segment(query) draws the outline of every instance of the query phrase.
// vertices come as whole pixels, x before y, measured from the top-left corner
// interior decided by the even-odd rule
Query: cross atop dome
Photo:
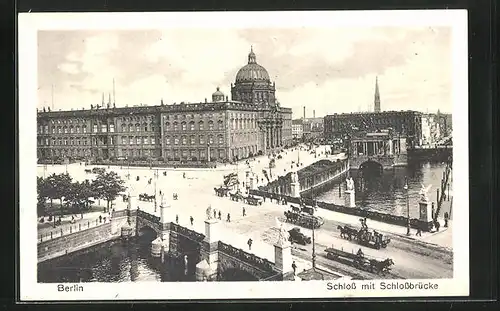
[[[251,44],[251,50],[248,56],[248,64],[256,63],[256,56],[254,52],[253,51],[253,47]]]

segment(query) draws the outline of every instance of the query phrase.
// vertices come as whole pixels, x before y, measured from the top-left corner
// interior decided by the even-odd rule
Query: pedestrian
[[[436,231],[439,232],[440,225],[439,221],[436,220],[435,223]]]
[[[445,222],[444,227],[447,228],[448,226],[449,215],[448,212],[445,212],[444,215],[444,220]]]
[[[250,238],[247,243],[249,247],[249,250],[251,250],[251,245],[252,247],[253,240]]]
[[[219,209],[218,214],[218,219],[221,220],[221,212]]]
[[[417,228],[417,231],[416,236],[421,236],[421,229],[419,225]]]
[[[217,211],[214,209],[213,214],[215,216],[213,216],[215,220],[217,217]]]
[[[296,271],[297,267],[295,261],[293,261],[292,266],[293,271],[294,275],[296,275]]]
[[[179,217],[177,214],[175,219],[177,224],[179,223]]]
[[[102,223],[102,216],[100,214],[99,218],[99,222]]]
[[[365,230],[366,229],[368,229],[367,224],[367,219],[365,216],[364,221]]]
[[[431,207],[431,218],[434,219],[435,210],[434,203],[435,202],[432,202]]]
[[[230,222],[230,213],[228,213],[227,216],[227,222]]]
[[[246,210],[244,206],[242,209],[242,212],[243,216],[246,216]]]
[[[267,201],[266,200],[266,197],[264,195],[263,197],[263,202]]]
[[[192,226],[193,224],[194,219],[191,215],[190,217],[190,222]]]

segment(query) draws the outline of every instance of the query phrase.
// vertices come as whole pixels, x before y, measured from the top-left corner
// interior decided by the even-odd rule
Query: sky
[[[363,111],[373,111],[375,77],[378,76],[382,110],[415,110],[425,112],[452,112],[451,64],[452,60],[451,39],[451,28],[443,27],[409,28],[397,27],[336,28],[233,29],[229,28],[145,30],[104,30],[38,31],[38,108],[54,105],[54,110],[86,109],[101,103],[103,92],[106,103],[113,90],[113,78],[115,82],[115,106],[158,105],[163,98],[165,104],[185,102],[204,102],[219,87],[228,97],[238,69],[248,63],[248,54],[252,45],[259,64],[266,68],[276,85],[276,96],[281,106],[293,108],[293,118],[302,117],[304,105],[307,117],[321,117],[328,114]]]

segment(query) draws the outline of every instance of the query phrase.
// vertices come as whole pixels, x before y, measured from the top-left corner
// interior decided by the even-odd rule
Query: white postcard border
[[[164,300],[191,299],[324,298],[337,297],[382,297],[465,296],[469,294],[469,220],[468,127],[467,10],[423,10],[419,11],[295,12],[222,12],[160,13],[23,13],[19,15],[18,37],[19,49],[19,140],[20,224],[20,297],[22,301],[69,300],[130,300],[141,299]],[[115,29],[158,29],[172,27],[229,27],[239,28],[288,27],[356,27],[395,26],[399,27],[452,26],[453,100],[453,121],[454,151],[453,190],[455,201],[453,227],[454,268],[453,279],[423,280],[401,280],[396,282],[419,284],[438,284],[439,290],[361,290],[361,284],[373,282],[379,287],[381,281],[356,281],[357,289],[345,291],[328,290],[327,281],[309,281],[305,287],[303,282],[195,282],[80,283],[85,289],[79,292],[59,292],[56,284],[37,284],[37,258],[36,207],[36,153],[37,53],[37,34],[38,30]]]

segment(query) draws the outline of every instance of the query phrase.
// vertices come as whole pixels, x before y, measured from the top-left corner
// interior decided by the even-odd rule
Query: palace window
[[[68,130],[66,126],[63,127],[65,135],[67,132],[68,134]]]
[[[127,137],[122,137],[122,144],[127,144]]]
[[[83,145],[87,145],[87,139],[85,139],[87,138],[83,139]]]
[[[101,131],[102,133],[106,133],[107,131],[107,125],[106,124],[102,124],[101,127]]]
[[[219,135],[218,138],[218,143],[221,145],[223,145],[224,142],[223,135]]]
[[[191,150],[190,153],[191,158],[194,158],[196,155],[196,151],[195,150]]]
[[[52,145],[56,145],[56,139],[54,138],[52,138]]]
[[[112,134],[114,131],[114,124],[110,124],[109,126],[109,130]]]
[[[182,144],[185,145],[187,144],[187,139],[184,135],[182,138]]]
[[[218,129],[221,130],[222,130],[224,125],[223,126],[223,122],[224,121],[220,120],[218,122]]]
[[[146,131],[148,131],[148,127],[146,123],[143,124],[144,128],[144,131],[148,132]]]
[[[178,118],[178,116],[176,115],[174,115],[174,120],[177,120]]]
[[[179,138],[178,137],[174,137],[174,144],[177,145],[179,144]]]
[[[204,144],[205,142],[204,136],[202,134],[199,138],[200,144]]]
[[[156,142],[156,138],[155,137],[151,137],[151,145],[154,145]]]
[[[190,129],[191,131],[195,130],[195,126],[194,122],[191,121],[189,125],[190,125]]]
[[[72,136],[70,139],[70,145],[74,145],[74,140]]]
[[[64,145],[67,145],[68,143],[67,138],[64,138]]]
[[[168,129],[169,129],[170,125],[170,123],[168,122],[165,123],[165,128]]]
[[[178,131],[178,123],[176,122],[175,121],[173,125],[174,127],[174,131]]]
[[[213,130],[214,128],[214,126],[213,121],[209,121],[209,130]]]
[[[155,130],[155,125],[153,124],[151,124],[151,131],[154,132]]]
[[[80,133],[80,126],[76,126],[76,133]]]
[[[140,125],[138,124],[135,125],[136,131],[136,132],[140,132]]]
[[[219,152],[219,158],[222,159],[226,156],[225,155],[224,149],[220,149]]]
[[[93,132],[96,133],[98,129],[97,124],[94,124],[93,127]]]
[[[183,158],[187,158],[188,154],[188,150],[184,149],[183,148],[182,153]]]
[[[140,145],[141,143],[141,137],[136,137],[136,144]]]
[[[191,136],[190,137],[190,142],[193,146],[195,143],[195,136],[193,135]]]
[[[52,134],[55,134],[56,132],[56,128],[54,127],[52,127]]]
[[[132,145],[134,144],[134,137],[130,137],[129,140],[129,144]]]
[[[129,132],[133,132],[133,125],[131,124],[128,125],[128,130]]]
[[[203,150],[200,150],[200,157],[201,159],[205,159],[206,157],[206,152],[203,148]]]
[[[182,130],[185,131],[187,127],[186,122],[182,122]]]
[[[143,144],[149,144],[149,140],[148,137],[144,137],[143,140]]]
[[[209,144],[213,144],[214,142],[213,135],[209,135]]]
[[[204,123],[205,122],[201,121],[199,123],[199,130],[204,130]]]
[[[170,143],[170,136],[166,136],[165,141],[165,142],[168,146]]]
[[[44,131],[47,135],[49,131],[48,126],[49,125],[45,125],[44,127]]]

